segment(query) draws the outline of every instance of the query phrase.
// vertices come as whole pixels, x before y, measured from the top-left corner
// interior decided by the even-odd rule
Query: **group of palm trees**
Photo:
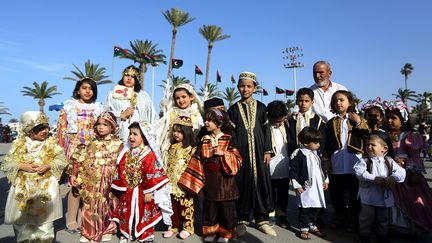
[[[158,44],[150,40],[136,40],[129,42],[131,50],[128,49],[128,55],[121,56],[139,64],[140,74],[139,80],[143,88],[145,84],[145,74],[149,65],[154,66],[168,63],[167,79],[162,81],[161,87],[174,87],[182,83],[190,83],[190,80],[185,77],[176,76],[172,74],[172,61],[174,57],[177,33],[179,28],[195,20],[188,12],[176,8],[172,8],[161,12],[172,28],[172,34],[170,56],[168,61],[167,61],[162,49],[158,49]],[[204,84],[197,93],[204,98],[220,97],[227,101],[229,106],[241,97],[234,86],[228,87],[222,92],[218,88],[217,84],[209,83],[209,75],[212,51],[215,42],[230,38],[228,34],[223,34],[222,28],[215,25],[204,25],[199,28],[199,32],[208,43],[207,63],[205,73],[205,80]],[[413,112],[418,114],[419,118],[424,119],[432,114],[428,104],[432,97],[432,93],[426,92],[422,94],[417,94],[407,88],[407,81],[409,77],[414,69],[411,63],[407,63],[402,67],[401,72],[405,79],[405,89],[399,89],[395,96],[406,103],[409,99],[418,103]],[[113,82],[106,73],[106,68],[87,60],[84,65],[84,71],[74,64],[73,65],[75,69],[71,71],[74,77],[64,77],[65,80],[77,81],[85,77],[92,78],[99,85]],[[34,81],[33,87],[23,87],[22,92],[24,96],[30,96],[38,100],[40,111],[44,112],[45,100],[59,94],[56,85],[48,87],[48,81],[44,81],[40,84]],[[9,114],[9,110],[0,101],[0,114]],[[294,107],[294,101],[287,99],[287,106]],[[262,87],[258,85],[257,93],[262,93]]]

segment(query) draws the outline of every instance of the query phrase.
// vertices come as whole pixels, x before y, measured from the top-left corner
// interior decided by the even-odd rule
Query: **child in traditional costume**
[[[172,211],[170,193],[168,186],[169,180],[163,168],[156,136],[150,124],[144,121],[132,123],[129,127],[130,131],[129,142],[121,152],[117,160],[118,172],[113,181],[112,188],[121,192],[119,203],[114,212],[113,220],[119,224],[121,235],[120,243],[127,242],[129,238],[133,240],[137,239],[140,242],[153,242],[154,236],[154,226],[163,218],[166,225],[171,226],[171,219]]]
[[[80,242],[91,242],[110,241],[113,233],[116,233],[116,224],[110,220],[113,215],[113,211],[116,204],[114,197],[111,193],[111,186],[113,178],[116,173],[116,160],[122,147],[122,142],[115,134],[118,128],[115,115],[110,112],[102,112],[98,118],[95,127],[96,137],[86,146],[79,146],[73,156],[73,163],[69,170],[71,183],[79,188],[81,198],[83,202],[83,206],[81,212],[81,237]]]
[[[241,95],[241,100],[237,102],[229,108],[228,112],[230,119],[235,126],[233,133],[233,140],[243,159],[243,165],[236,177],[236,181],[240,192],[240,196],[236,206],[239,223],[237,228],[237,232],[240,236],[245,234],[250,220],[250,214],[252,214],[256,224],[261,232],[273,236],[277,235],[276,231],[269,225],[269,214],[273,209],[273,200],[271,190],[271,181],[268,166],[273,152],[271,146],[272,146],[270,129],[267,125],[267,117],[266,106],[262,103],[254,99],[253,95],[257,88],[256,74],[249,72],[240,73],[237,87]]]
[[[205,117],[205,124],[206,128],[211,134],[203,137],[185,172],[180,177],[179,184],[192,193],[202,195],[204,199],[203,231],[204,242],[212,242],[219,235],[218,242],[226,242],[236,236],[235,230],[237,221],[235,202],[239,195],[235,177],[242,163],[242,159],[238,151],[234,146],[231,135],[228,134],[232,128],[228,117],[225,112],[215,108],[211,108],[207,110]]]
[[[301,144],[300,148],[295,150],[291,156],[290,169],[290,177],[297,195],[297,201],[299,212],[299,218],[300,238],[306,240],[310,239],[309,233],[314,234],[320,237],[326,236],[316,225],[316,219],[321,208],[326,208],[324,190],[327,190],[329,182],[325,165],[321,160],[319,154],[320,141],[322,140],[322,134],[316,129],[312,127],[306,127],[299,133],[298,138]]]
[[[392,209],[392,217],[391,224],[395,229],[404,233],[413,233],[420,232],[421,229],[432,232],[432,191],[422,173],[426,173],[424,163],[420,156],[420,152],[423,146],[423,139],[421,135],[414,132],[410,124],[407,106],[401,101],[384,101],[384,106],[386,113],[386,117],[389,123],[389,133],[392,140],[395,160],[406,170],[406,178],[404,183],[397,183],[393,188],[393,192],[395,201],[395,205]]]
[[[177,117],[183,116],[191,118],[192,122],[194,135],[197,135],[200,129],[203,125],[203,120],[201,115],[202,105],[193,87],[190,84],[184,83],[173,88],[172,94],[166,90],[165,97],[162,102],[164,105],[162,111],[163,115],[156,123],[154,127],[158,137],[158,140],[161,146],[162,155],[164,163],[164,169],[167,166],[168,152],[170,146],[172,122],[176,120]],[[166,89],[170,89],[167,86]]]
[[[179,234],[180,239],[185,239],[194,233],[194,200],[192,196],[177,185],[177,183],[181,175],[185,170],[191,158],[195,151],[195,137],[192,130],[192,122],[190,118],[181,116],[173,121],[171,145],[168,154],[168,163],[167,174],[170,180],[171,200],[174,214],[171,217],[173,226],[164,233],[164,238],[169,238],[179,231],[180,222],[182,224],[182,230]]]
[[[65,101],[58,120],[57,131],[58,143],[63,149],[69,162],[78,145],[83,144],[87,144],[94,136],[94,125],[98,116],[103,110],[103,106],[98,102],[96,102],[97,96],[97,86],[95,81],[89,78],[83,78],[76,83],[72,96],[72,99]],[[78,189],[72,185],[70,192],[68,194],[67,201],[66,230],[71,233],[75,233],[79,231],[79,227],[77,220],[80,200],[79,196]]]
[[[289,223],[286,217],[286,210],[288,205],[289,183],[290,185],[289,176],[289,163],[287,135],[289,131],[287,122],[288,112],[286,105],[283,101],[276,100],[269,103],[267,107],[267,114],[269,121],[273,153],[269,166],[271,178],[272,194],[274,200],[275,218],[275,223],[279,226],[286,229],[289,228]]]
[[[62,217],[63,212],[62,207],[61,197],[59,189],[59,181],[64,169],[67,164],[63,149],[59,146],[56,137],[49,137],[49,132],[48,117],[43,113],[36,111],[29,111],[22,114],[20,121],[20,134],[17,140],[13,143],[9,154],[5,156],[2,168],[9,182],[12,184],[7,199],[5,211],[5,224],[13,224],[16,239],[16,242],[52,242],[55,236],[53,221]]]
[[[356,162],[361,159],[364,152],[365,139],[369,133],[368,127],[366,121],[357,114],[355,109],[356,105],[353,94],[350,91],[340,90],[334,93],[331,100],[331,111],[337,115],[330,119],[326,125],[326,134],[325,155],[329,172],[329,176],[331,188],[329,189],[331,202],[335,210],[335,217],[331,222],[330,227],[334,229],[344,226],[346,231],[353,233],[358,230],[358,215],[360,211],[360,203],[357,197],[358,189],[358,180],[354,172],[353,167]],[[345,205],[344,197],[340,197],[348,192],[348,205]]]
[[[387,235],[389,230],[390,222],[391,209],[394,205],[394,198],[391,188],[394,184],[403,182],[406,174],[404,169],[397,164],[391,157],[386,156],[389,145],[385,142],[384,137],[375,134],[371,134],[368,139],[366,148],[367,152],[367,156],[358,161],[354,166],[355,172],[360,181],[358,196],[362,205],[359,217],[359,234],[361,243],[371,242],[371,233],[375,231],[377,238],[377,242],[387,242]]]
[[[146,121],[153,125],[156,120],[157,115],[150,97],[144,90],[140,82],[139,81],[140,73],[139,69],[132,65],[130,65],[124,69],[122,78],[114,88],[114,90],[109,92],[107,96],[107,100],[105,106],[105,110],[113,112],[117,118],[119,126],[119,138],[125,143],[127,142],[129,134],[128,126],[135,121]]]

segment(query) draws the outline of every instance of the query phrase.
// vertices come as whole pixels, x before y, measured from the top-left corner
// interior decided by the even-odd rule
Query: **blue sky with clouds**
[[[231,35],[230,39],[215,43],[210,67],[210,82],[216,82],[216,69],[222,74],[221,90],[230,85],[230,77],[233,73],[236,78],[241,71],[254,71],[262,85],[271,95],[262,98],[265,104],[275,99],[274,86],[286,89],[294,89],[293,72],[283,68],[282,50],[286,47],[302,45],[304,57],[300,59],[306,66],[297,70],[297,88],[313,84],[312,64],[321,59],[329,61],[333,68],[332,80],[344,84],[363,101],[380,96],[384,99],[395,99],[391,94],[404,87],[404,79],[400,72],[401,67],[408,62],[413,64],[414,70],[408,81],[408,88],[417,92],[432,91],[431,79],[429,74],[432,69],[432,32],[431,1],[421,0],[404,1],[400,0],[360,1],[331,0],[327,1],[310,0],[300,1],[283,0],[263,1],[242,0],[194,1],[190,0],[154,1],[131,0],[127,1],[86,1],[82,0],[68,1],[26,1],[18,0],[3,2],[0,23],[0,101],[11,110],[13,116],[2,116],[4,121],[18,117],[24,110],[38,110],[37,100],[21,96],[22,87],[46,80],[52,85],[56,85],[62,94],[47,100],[47,105],[64,101],[71,96],[74,83],[63,78],[71,75],[72,63],[84,70],[84,62],[88,59],[108,69],[107,75],[114,73],[113,81],[118,81],[125,66],[130,65],[132,61],[112,58],[114,44],[129,49],[129,41],[149,39],[158,44],[169,58],[171,39],[171,27],[160,12],[175,7],[189,12],[196,20],[178,29],[175,57],[184,60],[183,68],[174,70],[174,74],[194,80],[194,65],[198,64],[205,73],[207,53],[207,43],[197,30],[204,24],[214,24],[222,27],[225,34]],[[154,69],[156,85],[167,77],[167,64]],[[107,92],[114,86],[102,84],[99,88],[98,101],[104,102]],[[156,86],[154,103],[157,108],[161,98],[162,90]],[[151,70],[146,75],[146,90],[150,93]],[[205,76],[197,76],[197,86],[201,86]],[[48,112],[52,121],[56,120],[58,112]],[[277,99],[285,98],[278,94]]]

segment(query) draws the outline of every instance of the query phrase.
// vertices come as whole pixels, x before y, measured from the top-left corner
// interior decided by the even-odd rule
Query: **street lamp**
[[[296,100],[296,94],[297,90],[296,85],[296,68],[300,68],[304,67],[304,64],[297,60],[298,58],[303,57],[303,52],[302,54],[303,48],[301,47],[296,46],[294,47],[289,47],[282,51],[283,55],[283,59],[288,61],[289,62],[284,64],[285,69],[293,68],[294,82],[294,100]]]

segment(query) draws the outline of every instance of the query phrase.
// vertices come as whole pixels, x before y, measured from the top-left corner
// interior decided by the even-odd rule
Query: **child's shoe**
[[[277,234],[275,230],[267,223],[262,223],[264,224],[261,224],[258,228],[260,231],[268,235],[273,236],[277,236]]]
[[[102,237],[101,241],[104,242],[108,242],[112,240],[112,234],[108,233],[109,234],[104,234]]]
[[[79,240],[80,243],[83,243],[90,242],[86,237],[82,236],[81,236]]]
[[[184,240],[186,239],[191,235],[188,231],[182,230],[179,235],[180,238]]]
[[[210,236],[206,236],[204,239],[204,242],[212,242],[216,239],[216,235],[208,235]]]
[[[119,240],[119,243],[127,243],[128,239],[122,236],[121,236]]]
[[[236,228],[236,232],[237,236],[241,236],[245,235],[247,231],[247,227],[245,223],[242,223],[238,224]]]
[[[229,242],[230,239],[222,237],[219,237],[217,241],[219,243],[224,243]]]
[[[171,230],[168,230],[163,233],[163,238],[170,238],[176,233]]]

